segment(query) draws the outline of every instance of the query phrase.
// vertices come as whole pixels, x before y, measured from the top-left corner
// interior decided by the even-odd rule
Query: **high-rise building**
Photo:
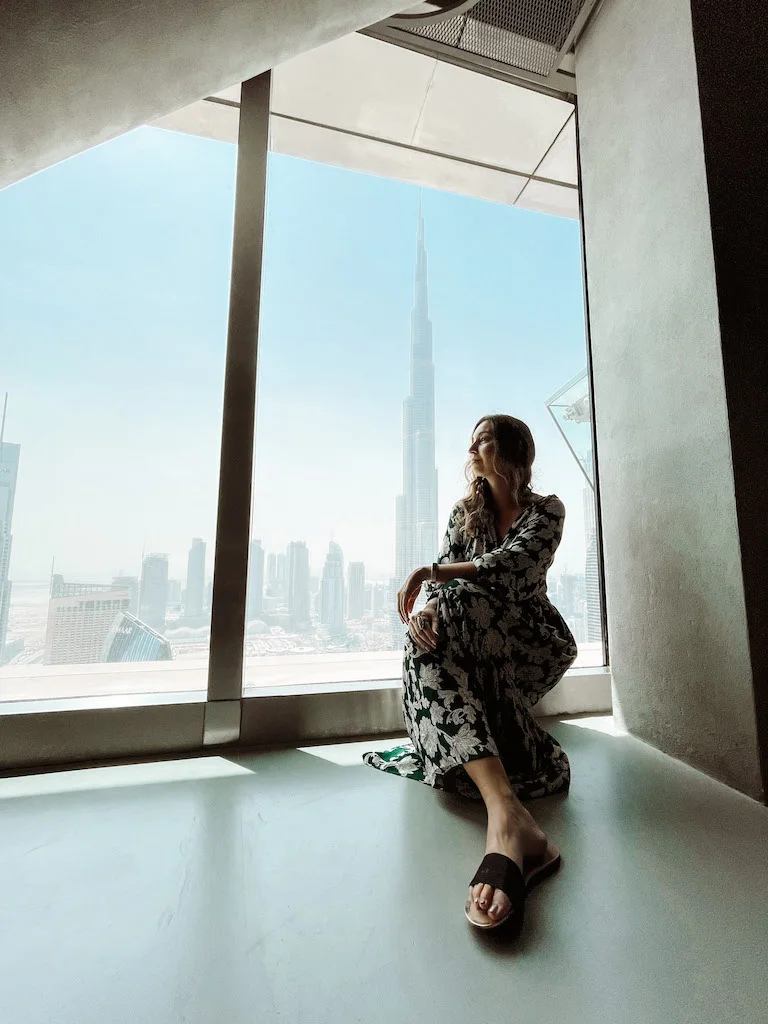
[[[557,595],[557,606],[566,619],[574,616],[583,615],[585,611],[585,583],[583,574],[569,573],[565,572],[559,578],[559,591]]]
[[[79,583],[66,583],[62,575],[53,575],[49,604],[43,663],[49,665],[96,663],[102,661],[102,653],[111,627],[120,613],[127,612],[131,599],[130,590],[110,585]]]
[[[167,595],[166,610],[174,609],[180,611],[183,601],[184,592],[182,586],[182,581],[178,579],[169,579],[167,585]]]
[[[331,635],[344,633],[344,586],[343,555],[341,547],[331,540],[324,565],[321,583],[320,598],[320,622],[327,627]]]
[[[128,610],[131,615],[138,615],[139,583],[139,578],[134,576],[114,576],[112,582],[112,587],[120,589],[128,589],[130,593],[130,604]]]
[[[193,538],[188,557],[186,588],[184,602],[184,612],[186,618],[201,618],[204,611],[205,593],[206,544],[201,538]]]
[[[12,523],[20,450],[20,445],[5,442],[4,437],[7,400],[7,394],[4,401],[0,431],[0,665],[6,662],[6,649],[7,629],[12,587],[9,577],[12,537]]]
[[[374,583],[372,589],[372,610],[374,618],[378,618],[386,614],[388,606],[388,599],[390,587],[388,583]]]
[[[264,579],[264,562],[265,554],[260,540],[254,538],[250,543],[247,589],[247,620],[259,619],[263,613]]]
[[[397,600],[397,596],[400,586],[399,581],[395,578],[391,578],[388,585],[386,613],[389,624],[389,641],[391,649],[397,650],[402,649],[404,642],[407,627],[401,622],[398,611]]]
[[[286,555],[281,553],[276,554],[270,553],[267,559],[267,588],[266,592],[268,596],[276,598],[285,598],[287,595],[287,562]]]
[[[300,629],[308,627],[311,623],[310,602],[310,577],[309,552],[305,542],[290,542],[287,549],[288,593],[288,601],[291,629]]]
[[[168,601],[168,575],[169,563],[167,554],[151,554],[143,558],[139,608],[139,618],[153,629],[161,633],[165,630],[166,612]]]
[[[108,631],[101,653],[101,661],[107,663],[168,661],[173,659],[169,641],[127,611],[120,611]]]
[[[412,570],[418,566],[430,564],[436,557],[438,544],[437,501],[437,471],[435,463],[435,429],[434,365],[432,357],[432,324],[429,316],[428,293],[428,271],[423,212],[419,198],[416,263],[414,281],[414,305],[411,318],[410,367],[410,391],[403,404],[403,490],[396,500],[395,574],[390,583],[390,592],[395,594]],[[391,642],[394,647],[401,647],[404,633],[395,607],[389,607]]]
[[[365,571],[363,562],[350,562],[348,568],[348,617],[353,620],[362,619],[365,608]]]
[[[586,612],[586,623],[587,643],[601,643],[603,638],[599,560],[594,491],[590,487],[585,487],[583,493],[586,549],[585,570]]]
[[[417,245],[414,285],[414,305],[411,318],[410,367],[410,393],[403,401],[403,489],[396,502],[396,578],[400,584],[415,567],[431,563],[436,556],[438,543],[437,502],[437,471],[435,463],[435,428],[434,364],[432,358],[432,330],[428,302],[428,274],[423,213],[419,199]]]

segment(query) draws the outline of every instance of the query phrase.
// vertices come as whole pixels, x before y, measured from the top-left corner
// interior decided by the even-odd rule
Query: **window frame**
[[[242,83],[240,110],[219,480],[208,676],[206,692],[113,696],[0,704],[0,775],[55,766],[230,750],[235,746],[271,746],[403,734],[399,679],[337,684],[283,686],[245,695],[243,688],[257,380],[257,372],[269,146],[271,71]],[[573,670],[536,706],[536,716],[611,710],[611,675],[608,657],[605,589],[595,409],[590,420],[594,455],[597,540],[605,667]],[[579,159],[579,191],[582,269],[589,388],[593,395],[593,375]],[[580,149],[576,108],[577,156]]]

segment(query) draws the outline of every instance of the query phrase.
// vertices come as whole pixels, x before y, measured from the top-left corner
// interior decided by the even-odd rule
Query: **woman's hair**
[[[478,426],[486,420],[490,423],[496,446],[493,463],[494,471],[509,481],[511,495],[518,505],[525,506],[532,501],[531,478],[535,452],[534,441],[530,430],[526,424],[517,418],[506,415],[488,415],[480,418],[473,429],[473,435]],[[477,536],[483,524],[493,521],[495,504],[489,483],[485,478],[474,474],[471,459],[466,463],[465,472],[469,485],[467,496],[462,500],[465,512],[464,530],[469,537]]]

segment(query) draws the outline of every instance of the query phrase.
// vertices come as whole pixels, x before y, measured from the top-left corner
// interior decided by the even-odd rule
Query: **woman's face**
[[[472,468],[476,476],[487,477],[493,473],[493,460],[496,449],[496,443],[491,422],[487,420],[482,420],[475,429],[469,448],[469,452]]]

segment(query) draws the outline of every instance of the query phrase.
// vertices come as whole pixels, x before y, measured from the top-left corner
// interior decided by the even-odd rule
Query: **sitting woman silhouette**
[[[373,767],[484,801],[488,819],[485,856],[471,883],[464,914],[478,928],[496,928],[521,910],[527,889],[560,866],[560,854],[521,802],[568,789],[570,778],[569,759],[554,738],[537,724],[529,709],[558,682],[577,656],[576,643],[565,621],[547,597],[546,575],[562,535],[565,509],[557,495],[539,496],[530,489],[535,447],[530,430],[521,420],[501,414],[481,418],[472,433],[467,466],[469,493],[452,508],[437,563],[414,569],[398,593],[398,611],[408,630],[405,638],[403,704],[405,724],[411,743],[391,751],[366,753],[362,759]],[[427,585],[428,604],[414,616],[412,610],[423,583]]]

